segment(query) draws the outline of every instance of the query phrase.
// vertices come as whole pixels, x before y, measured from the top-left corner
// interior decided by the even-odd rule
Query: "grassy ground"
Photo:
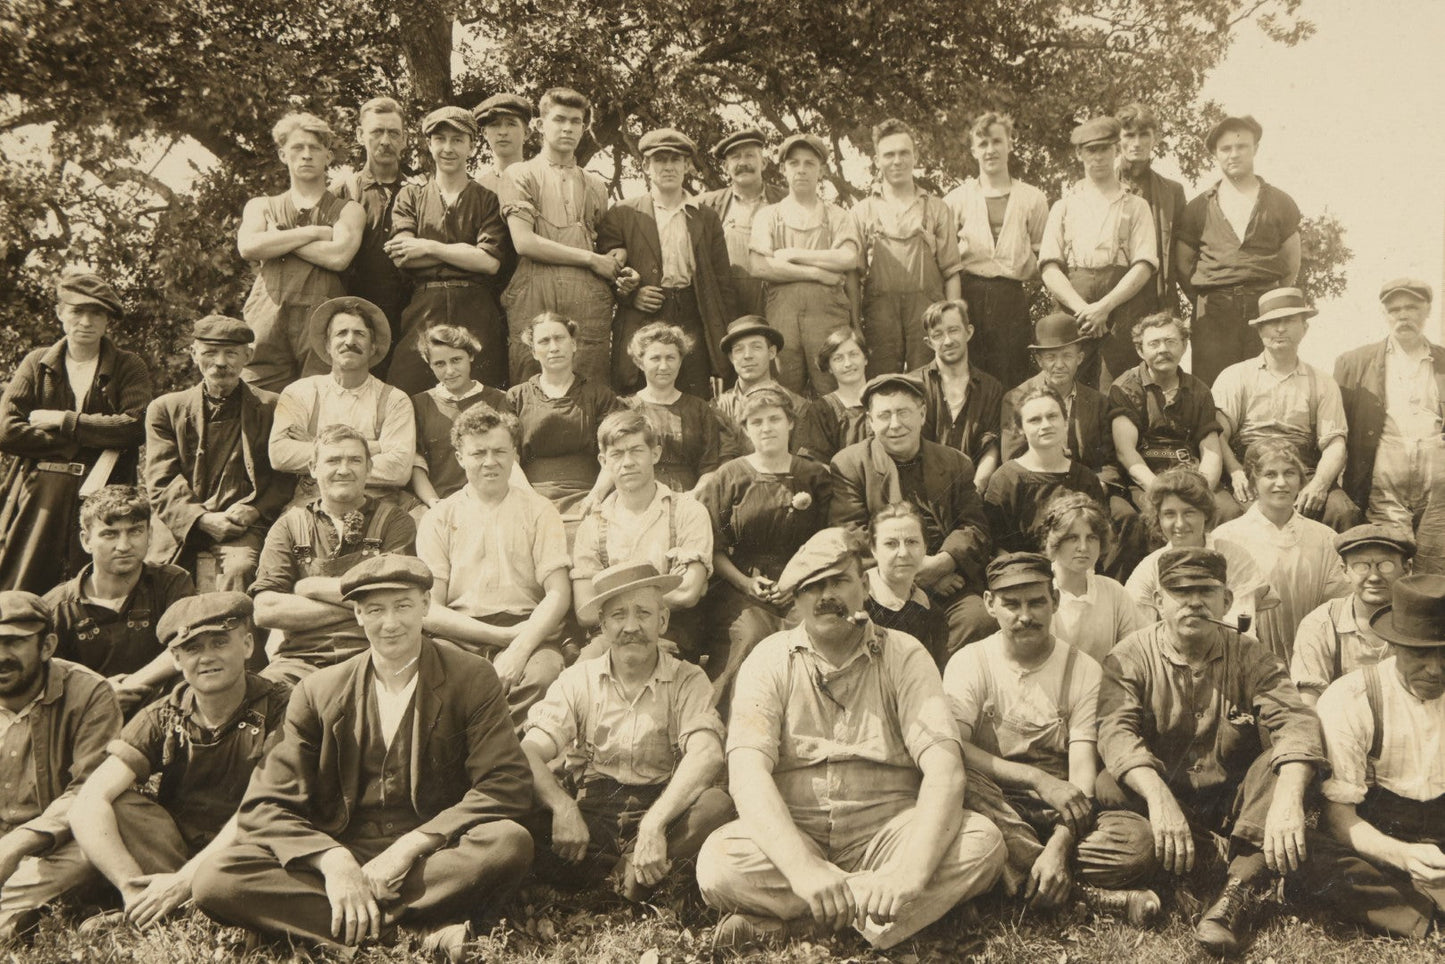
[[[680,896],[635,910],[591,896],[564,897],[541,887],[527,890],[503,923],[476,942],[473,960],[510,964],[686,964],[738,960],[784,964],[835,964],[890,961],[896,964],[927,964],[972,961],[982,964],[1045,964],[1149,962],[1203,962],[1211,960],[1196,949],[1189,926],[1178,920],[1145,932],[1107,919],[1093,918],[1079,905],[1051,917],[1019,916],[1016,904],[991,896],[945,918],[914,940],[881,955],[850,934],[819,943],[799,943],[784,950],[717,956],[709,948],[715,917],[693,897]],[[0,951],[0,964],[85,964],[89,962],[201,964],[240,960],[242,956],[241,932],[216,926],[197,913],[141,935],[122,926],[83,938],[75,932],[76,918],[63,912],[44,921],[32,947]],[[1422,943],[1365,938],[1317,920],[1302,920],[1269,903],[1260,909],[1258,932],[1243,961],[1261,964],[1437,964],[1445,957],[1445,941],[1438,932]],[[366,948],[354,959],[359,964],[399,964],[424,961],[417,934],[404,932],[392,946]],[[290,960],[286,945],[271,945],[254,950],[246,959],[257,964]]]

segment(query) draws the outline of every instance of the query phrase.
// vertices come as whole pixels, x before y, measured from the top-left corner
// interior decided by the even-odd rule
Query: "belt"
[[[1160,461],[1176,461],[1182,465],[1191,465],[1195,463],[1192,453],[1188,449],[1182,448],[1173,449],[1167,448],[1145,448],[1140,453],[1141,457],[1147,462],[1151,460]]]
[[[88,470],[86,464],[79,462],[62,462],[40,461],[36,463],[36,468],[41,471],[71,475],[76,477],[83,476]]]
[[[456,288],[481,286],[482,282],[476,281],[455,279],[453,280],[443,280],[424,282],[418,286],[421,288]]]

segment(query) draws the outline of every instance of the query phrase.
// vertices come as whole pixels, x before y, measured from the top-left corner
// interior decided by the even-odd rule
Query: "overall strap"
[[[387,406],[391,393],[398,390],[382,382],[382,388],[378,395],[377,405],[374,417],[374,434],[379,442],[387,411]]]
[[[610,564],[607,542],[608,534],[608,522],[605,513],[600,505],[595,508],[593,512],[597,525],[597,544],[600,564],[602,569],[608,568]]]
[[[1077,649],[1071,645],[1066,644],[1068,650],[1063,670],[1059,693],[1056,703],[1061,719],[1064,715],[1063,710],[1066,704],[1071,687],[1072,680],[1078,653]]]
[[[1363,667],[1365,693],[1372,717],[1373,734],[1367,760],[1367,772],[1372,782],[1375,766],[1382,752],[1383,742],[1383,701],[1382,682],[1379,668],[1376,663]]]
[[[1326,611],[1330,618],[1330,628],[1333,644],[1333,673],[1331,681],[1339,679],[1343,674],[1343,658],[1342,651],[1343,645],[1342,638],[1339,632],[1336,620],[1339,614]],[[1351,605],[1353,597],[1342,597],[1345,605]]]

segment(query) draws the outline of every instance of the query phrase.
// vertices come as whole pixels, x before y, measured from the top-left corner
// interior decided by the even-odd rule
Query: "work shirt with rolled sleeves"
[[[143,564],[137,583],[116,609],[85,595],[84,585],[94,572],[93,564],[87,564],[76,577],[54,588],[44,597],[53,614],[58,644],[54,655],[83,665],[106,677],[137,672],[165,651],[156,634],[156,624],[173,602],[196,593],[192,576],[179,566]]]
[[[247,673],[244,698],[230,716],[212,729],[198,716],[193,689],[185,682],[178,684],[167,697],[142,709],[107,746],[108,753],[126,765],[135,775],[137,784],[144,785],[157,777],[156,801],[170,814],[188,845],[197,851],[211,841],[240,806],[252,772],[267,750],[280,739],[290,692],[288,685]]]
[[[1166,467],[1164,452],[1184,450],[1195,463],[1200,459],[1200,444],[1210,436],[1221,432],[1210,387],[1189,373],[1179,370],[1177,383],[1172,392],[1166,392],[1158,383],[1149,367],[1143,363],[1117,376],[1109,391],[1109,420],[1124,416],[1134,426],[1138,435],[1136,450],[1154,472]]]
[[[273,468],[308,478],[314,449],[312,439],[329,425],[340,424],[356,429],[366,438],[372,464],[366,482],[368,487],[399,488],[409,483],[416,451],[416,428],[413,407],[407,394],[369,374],[357,388],[343,388],[330,373],[303,378],[287,386],[279,396],[268,449]],[[301,429],[305,440],[288,437],[285,430],[293,426]]]
[[[690,495],[674,491],[657,481],[653,500],[641,513],[634,513],[621,507],[615,491],[581,521],[575,534],[572,579],[588,579],[609,566],[648,562],[662,574],[693,563],[700,563],[710,577],[713,569],[713,532],[711,518],[703,505]]]
[[[1022,282],[1037,279],[1039,267],[1037,253],[1041,244],[1049,214],[1049,206],[1043,192],[1033,185],[1014,179],[1007,193],[1002,225],[996,236],[991,226],[988,207],[988,196],[977,178],[970,178],[943,197],[944,203],[952,210],[957,228],[957,243],[963,272],[983,278],[1006,278]]]
[[[1283,281],[1287,267],[1283,247],[1288,239],[1299,232],[1300,211],[1291,197],[1261,179],[1258,196],[1243,237],[1231,225],[1219,201],[1220,182],[1216,183],[1186,205],[1179,222],[1178,241],[1198,253],[1198,258],[1190,281],[1196,289],[1208,289],[1239,284]]]
[[[423,184],[411,184],[403,187],[397,199],[392,217],[393,235],[407,233],[419,239],[434,240],[442,244],[460,243],[471,245],[502,263],[509,259],[509,237],[496,194],[470,178],[451,201],[444,197],[436,180],[431,178]],[[493,276],[467,270],[439,260],[435,265],[404,269],[418,282],[453,280],[468,280],[491,284]]]
[[[908,205],[898,205],[884,198],[880,185],[875,185],[871,194],[854,205],[851,212],[862,240],[866,267],[866,287],[872,293],[891,293],[933,289],[937,278],[948,279],[963,270],[956,242],[957,231],[952,211],[936,196],[920,188]]]
[[[1320,695],[1333,682],[1345,674],[1367,665],[1377,664],[1389,656],[1389,644],[1374,633],[1368,624],[1368,619],[1359,617],[1356,612],[1356,596],[1346,595],[1328,601],[1310,612],[1301,620],[1295,636],[1294,651],[1291,660],[1291,675],[1300,692]]]
[[[1405,799],[1426,803],[1445,795],[1445,696],[1422,701],[1404,686],[1393,655],[1375,667],[1380,683],[1380,753],[1378,759],[1368,760],[1375,733],[1375,723],[1366,692],[1365,670],[1355,670],[1327,688],[1318,705],[1332,773],[1323,781],[1322,792],[1327,799],[1340,804],[1362,803],[1371,784]]]
[[[607,184],[601,177],[575,164],[559,165],[540,156],[510,165],[500,176],[499,199],[503,218],[518,217],[529,223],[536,236],[575,248],[592,251],[596,242],[598,224],[607,207]],[[531,259],[523,258],[523,263],[531,263]]]
[[[1302,701],[1282,661],[1253,638],[1219,626],[1200,670],[1193,670],[1174,644],[1164,622],[1137,631],[1120,642],[1105,659],[1099,703],[1099,751],[1106,767],[1118,781],[1137,766],[1154,769],[1176,795],[1190,796],[1224,786],[1237,787],[1260,752],[1268,753],[1274,771],[1286,763],[1303,762],[1321,769],[1325,764],[1319,719]],[[1260,728],[1269,733],[1269,746],[1261,747]]]
[[[537,731],[549,737],[564,754],[573,782],[579,788],[599,777],[628,786],[650,786],[668,783],[682,758],[691,735],[702,732],[712,734],[721,749],[726,731],[716,710],[712,686],[702,669],[659,650],[654,674],[634,697],[628,698],[614,674],[611,651],[566,668],[548,690],[545,698],[531,707],[523,732]]]
[[[1106,195],[1085,179],[1076,182],[1050,210],[1038,255],[1040,269],[1052,261],[1066,271],[1073,268],[1098,269],[1148,263],[1154,270],[1158,269],[1157,236],[1148,202],[1120,187]]]
[[[860,647],[840,665],[833,665],[813,647],[804,625],[778,632],[761,641],[744,662],[736,678],[728,735],[728,753],[747,748],[761,753],[773,763],[773,780],[798,829],[826,848],[866,838],[903,810],[915,805],[923,776],[918,764],[926,750],[943,743],[961,753],[959,735],[935,663],[918,640],[902,632],[878,627],[866,622]]]
[[[750,246],[752,252],[768,257],[780,248],[797,248],[817,250],[841,250],[851,245],[856,256],[863,248],[856,221],[842,208],[835,204],[818,199],[812,208],[804,207],[790,194],[780,202],[764,207],[753,219]]]
[[[1262,355],[1228,366],[1217,377],[1212,387],[1216,408],[1229,419],[1232,447],[1241,454],[1255,441],[1266,438],[1283,438],[1293,443],[1309,466],[1316,464],[1323,449],[1336,438],[1345,438],[1348,429],[1340,388],[1333,378],[1301,359],[1292,372],[1277,377],[1267,368],[1267,355]]]

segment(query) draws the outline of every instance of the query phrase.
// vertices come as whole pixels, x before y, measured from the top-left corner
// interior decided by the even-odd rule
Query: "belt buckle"
[[[1180,448],[1175,450],[1175,457],[1181,465],[1189,465],[1192,460],[1190,454],[1187,449]]]

